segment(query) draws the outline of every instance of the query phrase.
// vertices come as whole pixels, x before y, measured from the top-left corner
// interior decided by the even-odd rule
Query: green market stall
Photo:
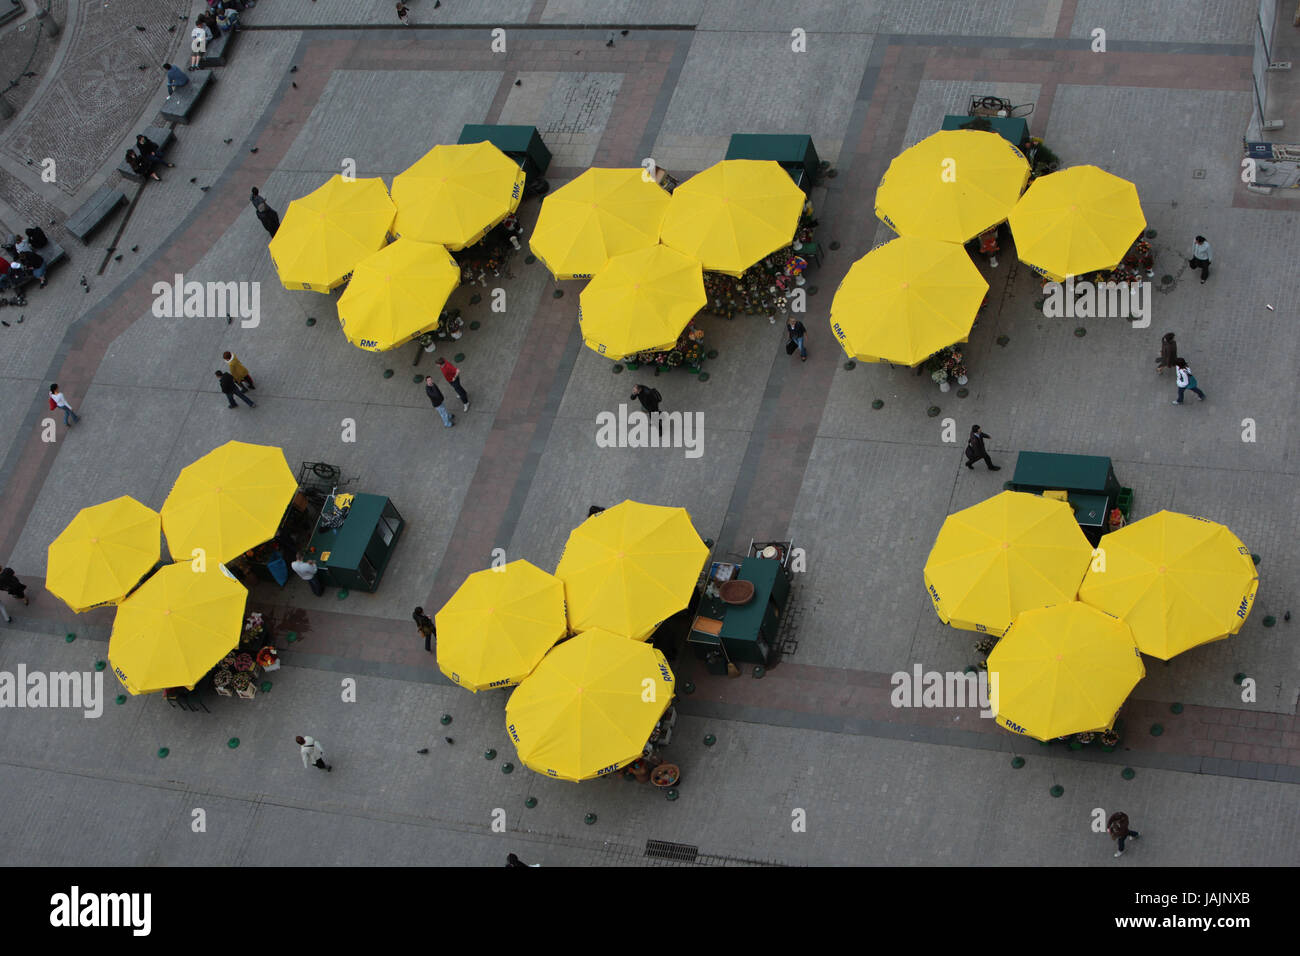
[[[322,582],[331,586],[369,592],[376,590],[405,523],[388,497],[368,494],[331,494],[322,510],[308,548],[308,556],[316,562]]]

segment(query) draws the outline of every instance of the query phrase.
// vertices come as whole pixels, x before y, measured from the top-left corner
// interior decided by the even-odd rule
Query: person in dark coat
[[[25,605],[30,605],[30,600],[25,596],[26,585],[22,584],[16,576],[12,568],[4,567],[0,572],[0,590],[22,600]]]
[[[160,164],[172,169],[175,164],[162,159],[159,145],[144,135],[139,133],[136,138],[136,149],[139,155],[154,164]]]
[[[660,435],[662,435],[663,427],[663,417],[655,418],[656,413],[660,411],[660,404],[663,398],[656,389],[638,384],[634,386],[630,399],[637,399],[645,412],[652,422],[657,420]]]
[[[1162,337],[1160,353],[1156,365],[1157,372],[1162,374],[1164,370],[1175,366],[1178,356],[1174,332],[1169,332]]]
[[[256,210],[256,216],[271,237],[275,236],[280,224],[280,220],[278,215],[267,203],[263,202]]]
[[[801,357],[801,361],[807,361],[807,352],[805,344],[806,329],[802,322],[791,316],[787,320],[788,343],[786,349],[788,354],[792,354],[797,347]]]
[[[156,181],[161,181],[160,178],[153,169],[153,163],[149,160],[139,155],[133,150],[127,150],[125,156],[125,161],[135,174],[144,177],[152,178]]]
[[[455,424],[454,416],[447,411],[443,395],[434,382],[433,376],[426,376],[425,383],[425,391],[433,406],[438,412],[444,423],[444,427],[451,428]]]
[[[436,636],[436,624],[424,611],[423,607],[417,606],[414,611],[412,616],[418,631],[424,638],[426,652],[432,652],[431,642]]]
[[[972,427],[965,453],[967,459],[966,468],[972,469],[975,462],[982,459],[987,464],[989,471],[999,471],[1000,467],[993,464],[984,444],[984,440],[991,437],[981,431],[977,424]]]
[[[1118,858],[1123,854],[1126,839],[1139,839],[1140,835],[1137,831],[1130,829],[1128,816],[1124,813],[1118,810],[1107,819],[1107,831],[1111,838],[1118,841],[1117,850],[1113,857]]]
[[[241,388],[229,371],[218,371],[213,372],[219,380],[221,392],[227,397],[231,409],[237,408],[235,401],[236,395],[250,407],[256,407],[256,403],[251,400]]]

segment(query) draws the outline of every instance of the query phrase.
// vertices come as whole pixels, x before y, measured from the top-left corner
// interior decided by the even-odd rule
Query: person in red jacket
[[[469,396],[459,381],[459,369],[446,359],[440,358],[437,361],[444,377],[463,403],[463,410],[468,411],[470,404]]]

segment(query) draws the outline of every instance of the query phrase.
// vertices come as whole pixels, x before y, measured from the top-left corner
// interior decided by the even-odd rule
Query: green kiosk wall
[[[544,175],[552,158],[537,129],[533,126],[490,124],[470,124],[463,127],[458,143],[462,144],[488,141],[497,146],[500,150],[520,163],[530,181],[536,176]]]
[[[335,529],[321,528],[319,521],[309,544],[323,582],[331,586],[369,592],[375,591],[404,526],[404,521],[388,498],[376,495],[356,494],[342,527]],[[326,511],[333,507],[327,503]]]

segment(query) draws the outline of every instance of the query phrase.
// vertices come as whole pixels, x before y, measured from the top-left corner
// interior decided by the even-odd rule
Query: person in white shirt
[[[65,413],[65,425],[70,427],[79,421],[79,417],[72,408],[59,388],[58,383],[53,383],[50,388],[50,400],[55,408],[62,408]]]
[[[191,32],[191,48],[190,67],[191,71],[198,69],[206,49],[207,43],[213,39],[212,31],[205,25],[201,24],[194,27]]]
[[[1193,270],[1201,269],[1201,284],[1205,284],[1208,277],[1212,255],[1212,248],[1204,236],[1196,235],[1191,258],[1188,263]]]
[[[291,565],[292,570],[308,583],[314,595],[320,597],[324,591],[323,583],[317,577],[317,566],[315,562],[307,559],[304,553],[300,551]]]
[[[328,771],[332,771],[332,766],[326,764],[324,757],[325,753],[323,749],[315,739],[309,736],[298,736],[294,739],[299,744],[304,768],[308,768],[312,766]]]

